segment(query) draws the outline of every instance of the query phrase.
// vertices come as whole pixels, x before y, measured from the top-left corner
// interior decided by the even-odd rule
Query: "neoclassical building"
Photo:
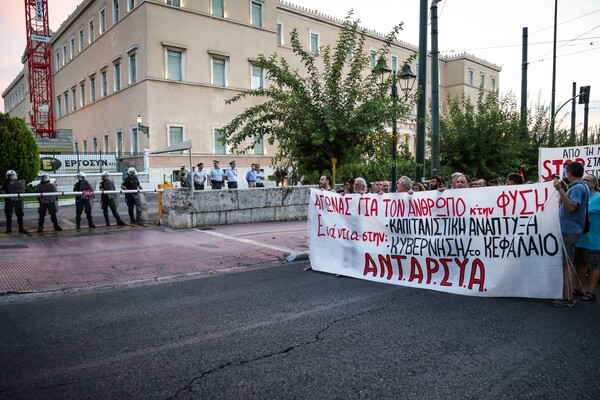
[[[335,44],[343,21],[284,1],[265,0],[83,0],[51,38],[55,124],[57,130],[72,130],[73,147],[81,152],[137,153],[146,148],[153,152],[191,139],[194,163],[201,161],[210,166],[216,157],[224,164],[234,157],[242,168],[256,161],[267,167],[275,149],[265,141],[255,146],[252,154],[232,155],[229,148],[219,141],[219,129],[251,103],[239,102],[225,106],[225,101],[242,91],[265,84],[265,73],[253,63],[259,54],[277,54],[286,58],[292,66],[302,67],[293,55],[289,41],[290,33],[295,27],[306,48],[318,54],[320,46]],[[480,87],[498,91],[500,67],[471,55],[465,54],[449,58],[439,57],[440,99],[464,94],[475,97]],[[26,67],[3,93],[6,111],[29,122],[29,96]],[[169,153],[150,156],[150,181],[158,181],[188,160],[187,155]],[[404,61],[417,50],[416,46],[402,42],[394,42],[389,61],[391,69],[399,69]],[[367,47],[370,54],[376,53],[383,41],[383,34],[367,30]],[[402,124],[399,135],[414,149],[414,127]],[[149,130],[149,136],[138,131],[137,116]],[[425,95],[430,96],[431,90],[428,84]]]

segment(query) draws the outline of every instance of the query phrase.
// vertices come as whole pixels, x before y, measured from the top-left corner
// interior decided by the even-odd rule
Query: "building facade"
[[[224,165],[234,158],[242,169],[255,162],[267,167],[276,149],[263,140],[247,155],[234,155],[219,139],[219,129],[250,105],[252,100],[226,105],[226,100],[245,90],[265,84],[265,73],[252,62],[261,54],[270,55],[274,53],[286,58],[292,67],[303,68],[293,55],[289,41],[291,30],[296,29],[305,48],[318,54],[320,46],[335,45],[343,21],[283,1],[265,0],[83,0],[52,37],[52,61],[56,128],[73,131],[74,150],[89,152],[141,153],[144,148],[154,151],[191,139],[194,164],[203,161],[208,167],[216,157]],[[500,67],[465,54],[450,58],[439,57],[440,99],[463,94],[475,96],[480,87],[489,90],[498,90]],[[25,70],[3,93],[6,111],[29,121],[29,98]],[[168,153],[150,156],[150,182],[157,182],[188,159],[187,155]],[[391,69],[399,70],[406,59],[418,49],[409,43],[397,42],[392,45],[389,61]],[[383,35],[367,30],[367,49],[373,56],[383,43]],[[400,136],[414,151],[414,126],[400,125]],[[140,116],[150,135],[139,132],[136,120]],[[413,63],[412,70],[417,71],[417,65]],[[428,84],[427,97],[432,92]]]

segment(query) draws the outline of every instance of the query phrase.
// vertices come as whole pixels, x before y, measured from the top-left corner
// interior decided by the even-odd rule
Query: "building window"
[[[85,82],[81,82],[80,85],[80,107],[84,107],[85,105]]]
[[[87,140],[83,140],[83,153],[86,154],[87,154]]]
[[[61,96],[57,96],[57,106],[56,108],[57,112],[57,116],[58,118],[62,117],[62,100]]]
[[[253,149],[254,155],[263,155],[265,154],[264,141],[264,136],[261,136],[254,145]]]
[[[96,100],[96,87],[95,74],[94,76],[90,76],[90,102],[95,102]]]
[[[93,146],[92,150],[95,155],[98,151],[98,143],[97,138],[94,137],[93,139],[93,143],[92,146]]]
[[[220,154],[222,155],[227,154],[226,150],[226,146],[222,141],[223,136],[222,135],[220,129],[217,128],[213,128],[213,136],[214,150],[214,154]]]
[[[112,22],[113,20],[113,24],[119,21],[120,17],[119,4],[119,0],[113,0],[112,7],[113,17]]]
[[[117,91],[121,90],[121,60],[119,59],[114,62],[113,66],[114,72],[114,91]]]
[[[212,85],[216,86],[225,87],[227,86],[227,60],[222,58],[211,57],[211,81]]]
[[[264,75],[263,68],[258,66],[252,65],[251,70],[251,89],[262,89],[264,86]]]
[[[83,50],[84,46],[84,31],[82,27],[79,31],[79,52],[81,52]]]
[[[104,144],[103,148],[105,153],[109,152],[110,148],[109,147],[109,136],[110,135],[106,134],[104,136]]]
[[[491,80],[491,84],[493,92],[494,91],[496,90],[496,82],[495,78],[492,77]]]
[[[310,51],[314,54],[318,54],[320,45],[320,37],[319,33],[311,32],[310,35]]]
[[[93,20],[90,20],[88,24],[88,43],[90,43],[91,44],[94,40],[94,24]]]
[[[284,45],[284,27],[282,22],[277,22],[277,44],[280,45]]]
[[[64,44],[62,50],[62,64],[63,66],[66,65],[67,57],[67,48],[66,44]]]
[[[393,72],[398,72],[398,57],[396,56],[392,56],[391,59],[391,68]]]
[[[117,131],[116,136],[116,148],[118,155],[122,155],[123,153],[123,142],[122,133],[121,131]]]
[[[474,83],[474,72],[471,70],[469,70],[468,73],[468,84],[472,86]]]
[[[262,12],[262,3],[260,3],[252,1],[251,4],[251,24],[256,27],[262,27],[263,25],[262,21],[263,17]]]
[[[166,68],[165,75],[166,79],[176,81],[183,81],[184,75],[184,68],[183,70],[185,52],[181,50],[165,49],[165,62]]]
[[[135,128],[131,128],[131,151],[134,155],[139,153],[139,146],[138,131],[137,127],[133,127]]]
[[[129,53],[128,57],[129,63],[129,84],[132,84],[137,82],[137,55],[135,51],[130,53]]]
[[[64,92],[63,97],[64,95],[64,107],[65,105],[64,111],[64,115],[67,115],[69,112],[69,94],[68,92]]]
[[[73,59],[75,55],[75,39],[73,36],[70,40],[70,58]]]
[[[105,97],[107,94],[107,70],[105,69],[101,71],[101,97]]]
[[[165,4],[169,5],[170,6],[176,7],[180,7],[180,0],[165,0]]]
[[[375,50],[370,50],[369,52],[370,62],[371,68],[375,68],[377,64],[377,51]]]
[[[482,90],[485,86],[485,76],[484,74],[480,74],[480,87]]]
[[[127,0],[127,10],[128,12],[134,9],[135,7],[135,0]]]
[[[172,125],[168,125],[167,127],[168,133],[168,146],[172,146],[176,144],[181,143],[184,141],[184,130],[183,126]],[[175,152],[181,154],[183,153],[181,152]]]
[[[56,70],[59,70],[60,68],[60,52],[56,52],[55,56],[55,60]]]
[[[102,9],[99,14],[99,33],[101,34],[105,32],[106,30],[106,10],[104,9]]]
[[[72,109],[74,112],[77,108],[76,90],[76,87],[74,87],[71,89],[72,103]]]
[[[211,13],[212,15],[217,17],[224,18],[224,0],[211,0]]]

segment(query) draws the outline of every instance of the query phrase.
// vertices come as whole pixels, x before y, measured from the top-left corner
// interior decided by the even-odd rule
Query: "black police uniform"
[[[126,203],[128,207],[128,211],[130,218],[131,223],[137,223],[134,212],[135,204],[134,193],[125,193]],[[122,184],[128,190],[137,190],[140,185],[139,180],[134,176],[128,175],[125,179]]]
[[[85,209],[86,216],[88,221],[89,228],[95,228],[92,217],[92,213],[91,198],[86,196],[80,195],[82,196],[76,196],[76,228],[80,229],[81,215]],[[73,191],[80,192],[93,189],[87,180],[83,179],[77,182],[74,186]]]
[[[104,218],[105,218],[106,226],[110,226],[108,211],[109,207],[118,225],[125,225],[117,211],[116,200],[117,194],[101,194],[101,202]],[[100,190],[113,191],[115,190],[115,186],[112,180],[101,180],[99,186]]]
[[[6,220],[6,233],[12,232],[12,218],[13,212],[17,216],[17,220],[19,228],[19,232],[25,233],[26,232],[24,228],[23,221],[24,214],[23,201],[22,199],[14,198],[5,198],[5,209],[4,209]],[[18,194],[16,182],[7,180],[0,185],[0,190],[7,194]]]
[[[42,232],[45,219],[46,212],[50,213],[50,218],[56,231],[61,231],[62,229],[59,225],[56,215],[57,211],[56,202],[58,197],[52,196],[43,196],[38,199],[40,205],[38,209],[39,216],[38,223],[38,232]],[[56,187],[50,181],[45,183],[41,183],[36,186],[36,193],[48,193],[57,192]]]

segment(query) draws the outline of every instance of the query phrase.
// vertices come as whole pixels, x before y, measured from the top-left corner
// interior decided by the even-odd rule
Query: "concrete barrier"
[[[174,229],[185,229],[197,227],[244,223],[302,220],[307,219],[310,188],[315,186],[293,186],[289,187],[258,188],[246,189],[193,191],[189,189],[166,189],[163,193],[163,224]]]

